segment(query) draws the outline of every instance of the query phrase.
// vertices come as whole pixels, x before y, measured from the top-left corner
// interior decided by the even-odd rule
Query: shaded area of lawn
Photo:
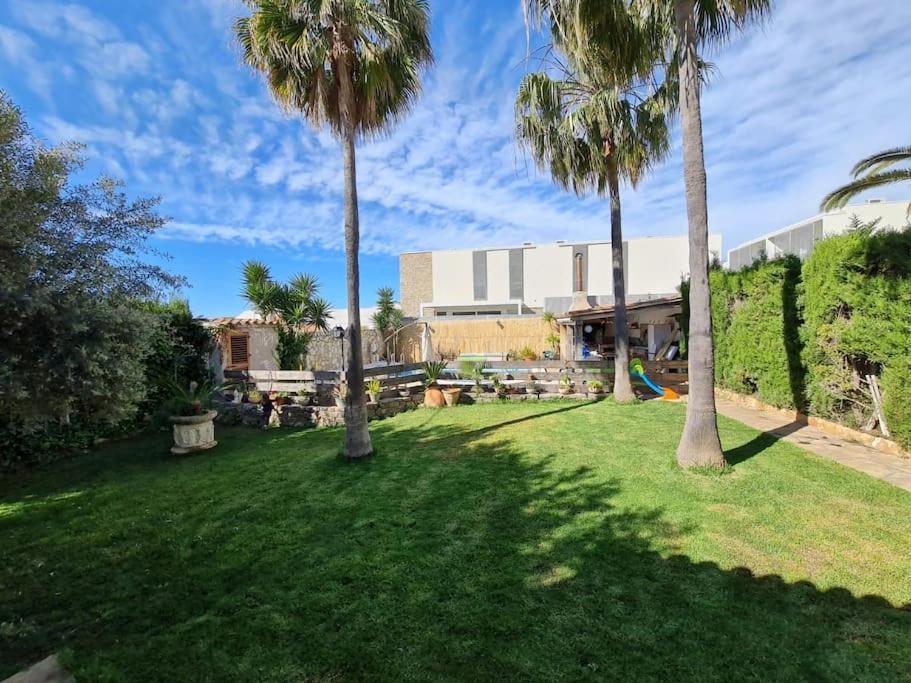
[[[140,680],[547,679],[910,679],[911,664],[911,582],[911,495],[804,453],[789,444],[768,442],[722,477],[680,473],[672,463],[684,411],[668,404],[621,406],[605,401],[595,404],[529,403],[414,412],[372,426],[379,455],[370,462],[352,465],[337,460],[339,431],[220,431],[218,450],[188,459],[166,457],[166,437],[117,444],[96,456],[57,467],[0,488],[0,535],[4,559],[0,579],[0,676],[66,646],[71,664],[85,680]],[[725,448],[755,449],[757,431],[723,420]]]

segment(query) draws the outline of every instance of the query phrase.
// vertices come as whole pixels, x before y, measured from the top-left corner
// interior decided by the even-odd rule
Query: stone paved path
[[[911,492],[911,460],[877,451],[858,443],[829,434],[817,428],[794,422],[776,413],[758,410],[716,397],[717,408],[720,413],[754,428],[782,439],[821,456],[870,475]]]

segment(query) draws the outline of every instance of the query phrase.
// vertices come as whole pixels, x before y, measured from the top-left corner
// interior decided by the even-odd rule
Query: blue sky
[[[159,195],[170,223],[154,244],[172,255],[170,268],[190,279],[186,294],[198,315],[231,315],[247,307],[239,295],[239,265],[248,258],[264,260],[282,278],[301,270],[319,276],[326,298],[339,308],[345,304],[340,150],[332,138],[278,112],[257,76],[241,66],[230,32],[231,20],[245,10],[236,0],[164,0],[94,1],[6,0],[0,4],[0,84],[22,108],[36,133],[53,143],[74,139],[87,145],[87,174],[107,173],[125,180],[131,195]],[[814,214],[823,193],[844,181],[853,162],[871,152],[911,140],[911,47],[906,34],[911,21],[911,3],[906,0],[779,0],[772,22],[709,56],[719,69],[703,101],[710,208],[710,230],[723,234],[725,249],[753,236]],[[526,69],[526,35],[518,0],[434,0],[432,38],[437,64],[426,76],[424,97],[393,135],[358,148],[362,234],[362,305],[371,305],[377,286],[398,286],[397,253],[410,250],[604,238],[610,233],[606,202],[563,194],[524,157],[513,139],[512,106],[516,86]],[[685,226],[679,143],[670,158],[635,190],[624,192],[625,235],[683,234]],[[906,198],[898,188],[876,196]]]

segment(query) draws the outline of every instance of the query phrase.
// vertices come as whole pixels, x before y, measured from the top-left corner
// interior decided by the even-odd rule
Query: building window
[[[227,368],[234,370],[249,370],[249,337],[246,333],[230,334],[228,341],[228,361]]]

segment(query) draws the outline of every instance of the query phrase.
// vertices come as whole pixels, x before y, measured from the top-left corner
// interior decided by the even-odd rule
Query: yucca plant
[[[447,366],[447,361],[429,361],[422,363],[422,369],[426,375],[425,386],[429,387],[434,386],[441,377]]]

